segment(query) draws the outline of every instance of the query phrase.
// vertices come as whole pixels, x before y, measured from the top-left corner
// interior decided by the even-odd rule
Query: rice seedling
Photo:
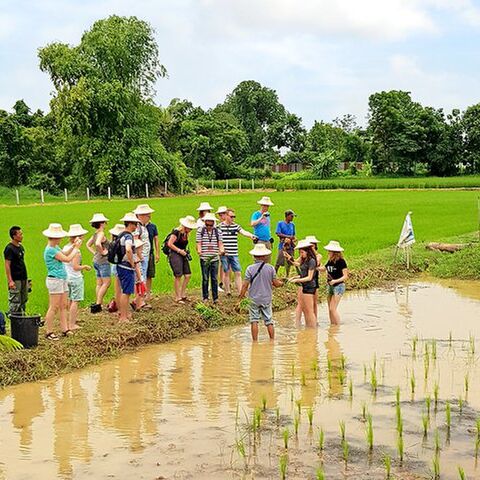
[[[290,401],[293,402],[294,400],[294,391],[292,387],[290,390]]]
[[[424,347],[424,356],[429,357],[430,355],[429,347],[427,342],[425,342]]]
[[[339,423],[341,438],[342,443],[345,439],[346,435],[346,426],[345,421],[341,420]]]
[[[282,436],[285,450],[286,449],[288,449],[288,445],[290,434],[289,429],[287,428],[285,428],[282,433]]]
[[[446,405],[446,421],[447,429],[450,430],[451,426],[451,407],[449,402],[447,400]]]
[[[391,458],[389,454],[385,454],[384,457],[384,462],[386,478],[387,480],[391,478]]]
[[[345,382],[345,371],[343,370],[339,370],[338,373],[338,377],[340,384],[341,385],[343,386]]]
[[[327,371],[330,372],[332,371],[332,364],[331,359],[327,359]]]
[[[363,380],[365,384],[366,383],[367,377],[367,365],[365,364],[363,364],[363,378],[364,376]]]
[[[424,414],[423,413],[422,417],[423,435],[425,439],[428,435],[429,418],[428,415]]]
[[[453,346],[452,345],[453,338],[452,335],[452,331],[450,331],[449,334],[449,347]]]
[[[286,478],[288,463],[288,457],[285,453],[285,455],[281,455],[279,460],[280,478],[283,480],[287,479]]]
[[[266,395],[263,394],[261,399],[262,403],[262,407],[263,411],[266,411],[267,405],[267,399]]]
[[[475,440],[475,457],[476,461],[478,459],[478,455],[480,448],[480,438],[477,437]]]
[[[245,460],[246,458],[246,452],[245,445],[243,439],[241,439],[236,441],[235,447],[239,455]]]
[[[314,379],[318,379],[318,375],[319,369],[318,360],[316,359],[314,359],[312,363],[312,370],[314,373]]]
[[[345,370],[346,366],[346,357],[343,353],[342,355],[341,358],[341,369],[344,370]]]
[[[324,449],[325,436],[323,428],[320,428],[318,442],[318,446],[320,451],[323,451]]]
[[[396,428],[399,436],[402,436],[403,434],[403,420],[401,416],[397,418],[397,424]]]
[[[291,367],[291,376],[294,377],[295,375],[295,364],[296,363],[292,362]]]
[[[252,432],[254,436],[255,436],[257,429],[257,423],[255,413],[255,411],[254,410],[252,421]]]
[[[345,463],[345,467],[346,467],[348,463],[349,453],[349,445],[347,440],[345,438],[342,443],[342,456]]]
[[[464,401],[462,397],[460,396],[459,395],[458,402],[459,414],[462,415],[463,411]]]
[[[475,338],[470,332],[469,340],[470,348],[470,352],[473,357],[475,354]]]
[[[425,398],[425,403],[427,411],[428,418],[429,416],[430,418],[431,404],[431,396],[429,395],[428,394]]]
[[[301,414],[301,399],[299,399],[295,401],[297,408],[299,417]]]
[[[367,417],[366,430],[367,443],[370,451],[374,450],[373,449],[374,436],[372,415],[370,413]]]
[[[376,393],[378,388],[378,383],[377,379],[376,370],[375,368],[372,368],[370,372],[371,380],[371,386],[372,392]]]
[[[365,422],[366,419],[366,402],[363,402],[362,405],[362,417]]]
[[[308,421],[311,428],[313,424],[313,420],[314,412],[312,407],[309,407],[307,410],[307,413]]]
[[[399,435],[397,439],[397,449],[399,457],[400,463],[403,463],[404,455],[404,444],[403,435]]]
[[[398,385],[395,392],[396,404],[396,405],[400,405],[400,397],[401,391],[399,386]]]
[[[463,468],[459,466],[456,468],[458,468],[458,472],[460,480],[466,480],[466,476]]]
[[[299,415],[296,414],[295,413],[293,422],[294,426],[294,431],[296,438],[298,435],[299,426],[300,422],[300,418]]]
[[[439,456],[437,455],[436,454],[433,458],[432,462],[433,478],[435,479],[439,479],[440,477],[440,467]]]
[[[411,390],[412,397],[413,397],[415,393],[416,381],[413,369],[412,372],[412,374],[410,378],[410,382]]]
[[[436,454],[438,454],[439,453],[441,449],[440,444],[440,438],[439,434],[438,429],[435,430],[434,439],[434,449]]]
[[[469,388],[469,377],[468,373],[467,373],[464,378],[464,383],[465,393],[468,394]]]
[[[236,405],[235,418],[235,423],[236,427],[238,425],[239,415],[239,404],[237,401]]]
[[[437,380],[434,385],[434,403],[435,411],[437,410],[439,394],[439,385]]]
[[[476,422],[477,438],[479,438],[480,440],[480,418],[478,418],[477,417]]]
[[[432,341],[432,345],[431,343],[432,350],[431,354],[434,361],[437,359],[437,344],[435,339],[433,340]]]
[[[319,467],[316,471],[316,480],[325,480],[325,476],[323,468]]]
[[[276,421],[277,425],[279,424],[280,420],[280,408],[278,407],[277,406],[275,411],[276,413]]]
[[[301,378],[301,384],[302,386],[306,386],[307,382],[306,384],[306,374],[303,372],[302,371]]]
[[[412,353],[414,358],[415,358],[417,350],[418,336],[416,336],[412,338]]]
[[[377,360],[376,353],[374,353],[373,362],[373,368],[376,372],[377,366]]]
[[[353,397],[353,382],[351,377],[349,380],[348,388],[349,392],[349,396],[351,400]]]
[[[261,412],[260,408],[256,408],[254,412],[254,422],[256,425],[257,429],[260,429],[261,425]]]
[[[426,381],[428,378],[430,366],[430,361],[428,356],[425,356],[424,359],[424,380]]]

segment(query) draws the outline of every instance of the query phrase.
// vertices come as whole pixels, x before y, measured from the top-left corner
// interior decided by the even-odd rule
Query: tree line
[[[33,113],[22,99],[16,102],[11,113],[0,109],[0,179],[5,186],[25,185],[54,192],[64,188],[78,189],[88,185],[94,192],[104,193],[109,186],[122,191],[127,183],[135,190],[141,191],[145,183],[152,185],[168,181],[173,190],[198,178],[251,178],[268,176],[275,163],[299,163],[305,166],[310,178],[328,178],[337,174],[339,163],[348,162],[350,174],[356,174],[361,163],[363,175],[432,175],[445,176],[480,173],[480,104],[449,113],[413,102],[409,91],[385,91],[372,94],[369,99],[367,127],[359,127],[354,116],[346,115],[331,122],[316,121],[310,129],[306,129],[300,117],[284,108],[274,90],[252,80],[241,82],[221,104],[206,110],[187,100],[173,99],[167,107],[154,104],[154,86],[158,78],[167,76],[167,69],[160,63],[158,47],[152,26],[134,17],[112,16],[94,23],[76,46],[55,42],[38,49],[40,69],[49,75],[55,89],[48,114],[38,110]]]

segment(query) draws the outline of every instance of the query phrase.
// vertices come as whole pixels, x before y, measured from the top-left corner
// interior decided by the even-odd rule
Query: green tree
[[[463,116],[462,123],[465,141],[465,155],[463,161],[465,168],[468,173],[476,173],[480,172],[480,103],[467,108]]]

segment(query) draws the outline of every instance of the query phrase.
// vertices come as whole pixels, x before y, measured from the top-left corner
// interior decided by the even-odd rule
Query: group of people
[[[208,202],[202,202],[197,209],[198,219],[190,215],[180,218],[178,226],[171,231],[160,247],[157,226],[151,222],[152,208],[144,203],[128,213],[107,233],[108,219],[101,213],[95,213],[89,223],[95,231],[85,244],[93,257],[93,268],[96,274],[96,298],[90,309],[92,313],[101,312],[113,277],[114,281],[114,298],[107,307],[110,312],[117,312],[119,322],[128,322],[134,310],[151,308],[149,301],[155,270],[161,251],[166,255],[174,277],[174,293],[176,303],[183,304],[188,301],[187,289],[191,276],[189,241],[191,232],[195,230],[195,249],[199,258],[202,277],[202,298],[204,302],[218,302],[220,292],[230,295],[235,292],[241,300],[248,295],[252,339],[258,340],[258,322],[263,320],[270,337],[274,338],[272,310],[272,291],[287,281],[298,285],[297,322],[304,316],[307,328],[317,325],[318,292],[321,274],[326,276],[330,322],[335,323],[339,321],[337,306],[344,292],[348,271],[339,242],[331,241],[325,248],[328,253],[328,260],[324,266],[318,248],[319,241],[313,235],[297,241],[294,221],[295,213],[291,210],[285,211],[285,219],[278,222],[275,232],[279,242],[275,265],[270,264],[274,242],[271,233],[270,208],[274,203],[266,196],[258,201],[259,207],[252,215],[250,223],[253,233],[237,224],[235,210],[222,206],[215,211]],[[61,224],[53,223],[42,233],[48,239],[43,255],[47,271],[46,285],[49,295],[49,306],[45,318],[47,340],[59,340],[54,330],[54,319],[58,315],[62,336],[69,336],[80,327],[77,323],[79,303],[84,300],[84,286],[83,271],[89,271],[92,267],[82,261],[81,247],[88,231],[79,224],[70,225],[69,231],[65,231]],[[18,225],[10,229],[11,242],[4,249],[5,267],[9,291],[9,314],[25,312],[30,286],[24,259],[23,232]],[[239,234],[254,242],[250,252],[255,262],[246,268],[243,280],[239,254]],[[286,272],[286,280],[276,276],[282,266]],[[59,245],[66,237],[68,241],[63,248]],[[290,276],[291,268],[296,269],[296,275]]]

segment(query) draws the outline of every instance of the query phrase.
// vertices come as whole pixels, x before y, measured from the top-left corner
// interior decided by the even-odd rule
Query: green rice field
[[[417,241],[428,241],[471,232],[477,229],[477,202],[478,192],[458,190],[391,190],[387,191],[312,191],[274,192],[270,194],[275,206],[271,208],[272,225],[283,219],[283,211],[292,207],[298,215],[296,221],[298,237],[314,233],[325,245],[331,238],[340,241],[344,247],[347,260],[396,244],[406,212],[411,211]],[[86,228],[93,213],[102,212],[110,219],[110,228],[128,211],[134,209],[137,204],[146,200],[132,200],[94,201],[86,202],[2,207],[3,227],[0,238],[4,246],[8,241],[8,230],[11,225],[18,224],[23,228],[25,236],[26,262],[34,285],[28,311],[44,313],[47,305],[47,293],[44,283],[46,271],[43,261],[43,251],[46,241],[41,232],[52,222],[59,222],[67,229],[70,223],[80,223]],[[161,243],[169,231],[178,224],[178,219],[188,214],[196,215],[196,208],[200,202],[207,200],[215,207],[226,205],[237,210],[237,221],[245,228],[249,228],[250,215],[257,207],[256,202],[263,194],[250,192],[241,194],[203,195],[149,199],[148,203],[156,210],[152,219],[159,229]],[[170,291],[172,287],[172,276],[165,257],[162,252],[153,289],[158,292]],[[95,280],[93,271],[85,274],[86,286],[86,305],[93,301]],[[248,251],[252,245],[248,239],[240,237],[241,262],[244,268],[250,261]],[[200,286],[199,258],[193,253],[193,273],[191,286],[196,287]],[[7,305],[7,293],[6,280],[5,275],[0,291],[0,308],[5,309]],[[82,246],[84,264],[91,261],[91,254]],[[195,249],[192,241],[191,252]]]

